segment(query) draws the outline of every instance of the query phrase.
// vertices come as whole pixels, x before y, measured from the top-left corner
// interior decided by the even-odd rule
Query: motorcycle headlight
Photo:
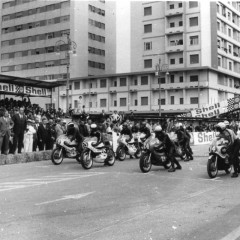
[[[226,147],[224,147],[221,149],[221,153],[224,154],[225,154],[227,150]]]

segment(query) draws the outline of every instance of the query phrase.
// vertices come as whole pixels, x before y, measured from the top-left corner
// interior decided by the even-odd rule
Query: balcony
[[[175,8],[173,9],[167,9],[166,12],[166,17],[169,17],[178,15],[182,15],[183,13],[183,8]]]
[[[182,33],[183,31],[183,26],[178,26],[180,27],[173,27],[169,28],[171,27],[166,28],[165,33],[165,34],[169,35],[178,33]]]
[[[183,41],[181,40],[177,40],[175,44],[170,43],[169,46],[166,47],[166,52],[179,52],[184,50],[184,48]]]
[[[181,89],[190,88],[198,88],[198,86],[199,85],[199,87],[202,88],[206,87],[208,86],[208,82],[206,81],[202,81],[198,83],[198,82],[186,82],[169,83],[161,84],[161,90]],[[159,84],[152,84],[152,90],[154,91],[158,91],[159,89]]]

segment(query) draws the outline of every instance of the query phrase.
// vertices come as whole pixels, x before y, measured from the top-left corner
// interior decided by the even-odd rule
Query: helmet
[[[229,126],[229,121],[225,120],[223,123],[227,126]]]
[[[154,130],[154,132],[161,132],[162,131],[162,127],[160,126],[156,126]]]
[[[222,132],[223,131],[226,129],[226,124],[223,122],[218,123],[215,127],[216,131]]]
[[[70,128],[74,128],[74,123],[73,122],[69,122],[67,125],[68,130]]]
[[[179,127],[182,127],[184,125],[181,123],[182,122],[178,123]]]
[[[94,123],[90,125],[90,127],[92,130],[96,130],[97,129],[97,125]]]

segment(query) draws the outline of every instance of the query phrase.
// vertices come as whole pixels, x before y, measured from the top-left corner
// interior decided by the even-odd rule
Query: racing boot
[[[168,169],[168,172],[175,172],[175,169],[174,164],[173,162],[170,169]]]

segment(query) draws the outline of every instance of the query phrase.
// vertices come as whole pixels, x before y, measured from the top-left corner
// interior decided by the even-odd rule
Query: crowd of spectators
[[[37,151],[53,149],[56,139],[62,134],[66,133],[66,126],[67,124],[65,115],[60,107],[58,110],[52,109],[45,110],[41,108],[36,104],[31,104],[30,99],[24,99],[21,101],[6,98],[0,101],[0,149],[2,154],[14,154],[16,153]],[[90,127],[93,122],[97,123],[99,130],[106,133],[111,131],[120,132],[122,123],[126,121],[130,128],[140,125],[140,121],[135,119],[133,112],[131,112],[128,116],[115,110],[112,115],[106,114],[103,110],[97,117],[93,118],[84,112],[81,113],[77,118],[73,120],[78,127],[83,137],[89,136],[90,132]],[[164,131],[168,133],[175,131],[175,127],[178,120],[176,119],[167,119],[165,120],[146,120],[148,129],[149,128],[152,132],[156,126],[161,125]],[[190,132],[210,132],[214,131],[214,123],[202,122],[189,122],[185,121],[182,126]],[[239,130],[239,123],[232,120],[230,126],[236,134]]]

